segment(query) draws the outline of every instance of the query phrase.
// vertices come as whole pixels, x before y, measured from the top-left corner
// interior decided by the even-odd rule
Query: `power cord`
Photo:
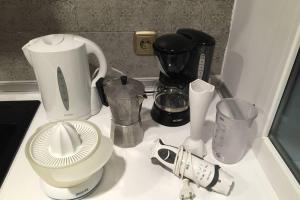
[[[190,184],[190,180],[185,178],[184,180],[183,178],[183,183],[180,193],[180,200],[192,200],[196,197],[195,196],[193,189]]]
[[[123,76],[125,76],[127,75],[123,72],[113,67],[111,67],[112,71],[114,71],[118,73]],[[94,79],[97,75],[99,71],[99,68],[95,69],[95,70],[92,75],[92,79]]]
[[[180,200],[192,200],[195,198],[195,194],[193,189],[190,183],[190,180],[186,178],[184,178],[184,173],[186,168],[192,167],[193,174],[194,174],[194,170],[192,164],[192,154],[186,150],[185,151],[184,146],[180,146],[178,150],[177,156],[174,164],[175,164],[174,170],[173,172],[176,176],[180,177],[183,183],[182,187],[179,194]],[[191,165],[189,167],[188,160],[189,158],[190,160]],[[184,163],[183,161],[184,159]]]

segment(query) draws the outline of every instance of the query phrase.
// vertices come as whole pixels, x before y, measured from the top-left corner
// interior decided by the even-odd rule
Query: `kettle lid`
[[[52,34],[33,39],[26,44],[23,48],[27,48],[32,51],[37,52],[57,52],[66,51],[70,50],[75,49],[83,45],[84,43],[75,39],[74,35],[68,34]]]
[[[126,76],[121,76],[120,78],[108,81],[105,85],[104,89],[107,96],[112,97],[114,97],[120,99],[127,99],[141,95],[145,94],[144,93],[145,87],[140,81],[130,78],[129,78]]]

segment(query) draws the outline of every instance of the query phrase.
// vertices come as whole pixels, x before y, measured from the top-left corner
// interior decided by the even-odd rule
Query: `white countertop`
[[[179,192],[183,183],[176,176],[157,165],[153,165],[149,159],[150,151],[153,143],[157,138],[161,138],[165,143],[170,145],[179,146],[189,134],[189,124],[179,127],[174,128],[162,126],[152,121],[150,113],[153,100],[150,96],[143,104],[142,117],[145,133],[143,142],[134,148],[121,149],[115,146],[113,156],[105,167],[104,175],[100,184],[92,194],[84,199],[95,200],[151,200],[155,199],[162,200],[174,200],[179,199]],[[201,199],[206,200],[277,200],[276,194],[264,173],[252,150],[250,150],[242,160],[236,164],[231,165],[227,165],[220,163],[214,159],[211,150],[211,140],[208,134],[206,145],[208,150],[208,155],[205,159],[213,163],[217,163],[226,171],[234,177],[235,183],[233,190],[229,196],[225,196],[213,192],[209,192],[202,188],[195,187],[196,196],[195,200]],[[27,133],[4,182],[0,190],[0,200],[18,200],[22,199],[35,200],[47,200],[49,199],[42,191],[39,184],[39,178],[34,172],[26,159],[24,150],[26,142],[38,127],[48,122],[45,111],[42,104],[38,110]],[[111,117],[109,108],[103,107],[100,113],[89,119],[101,129],[103,135],[109,136],[110,130],[110,121]],[[39,94],[35,93],[1,93],[0,100],[40,99]],[[215,106],[220,97],[215,96],[214,100],[210,106],[206,119],[206,128],[208,133],[211,133],[211,128],[215,119]]]

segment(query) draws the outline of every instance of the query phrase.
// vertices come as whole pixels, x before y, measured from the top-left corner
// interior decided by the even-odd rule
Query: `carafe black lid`
[[[160,36],[156,39],[153,45],[154,50],[159,52],[163,52],[169,54],[179,54],[188,51],[192,50],[193,46],[194,48],[194,43],[189,39],[181,35],[177,34],[168,34]]]

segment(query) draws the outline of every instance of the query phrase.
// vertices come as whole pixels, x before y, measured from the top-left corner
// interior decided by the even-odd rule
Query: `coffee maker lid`
[[[215,39],[211,36],[204,32],[189,28],[180,28],[182,29],[178,29],[176,33],[192,39],[197,45],[206,46],[214,46],[215,44]]]
[[[157,51],[166,53],[171,54],[177,54],[185,52],[190,51],[192,50],[195,44],[194,45],[193,41],[181,35],[177,34],[168,34],[160,36],[156,39],[153,45],[154,50]]]

